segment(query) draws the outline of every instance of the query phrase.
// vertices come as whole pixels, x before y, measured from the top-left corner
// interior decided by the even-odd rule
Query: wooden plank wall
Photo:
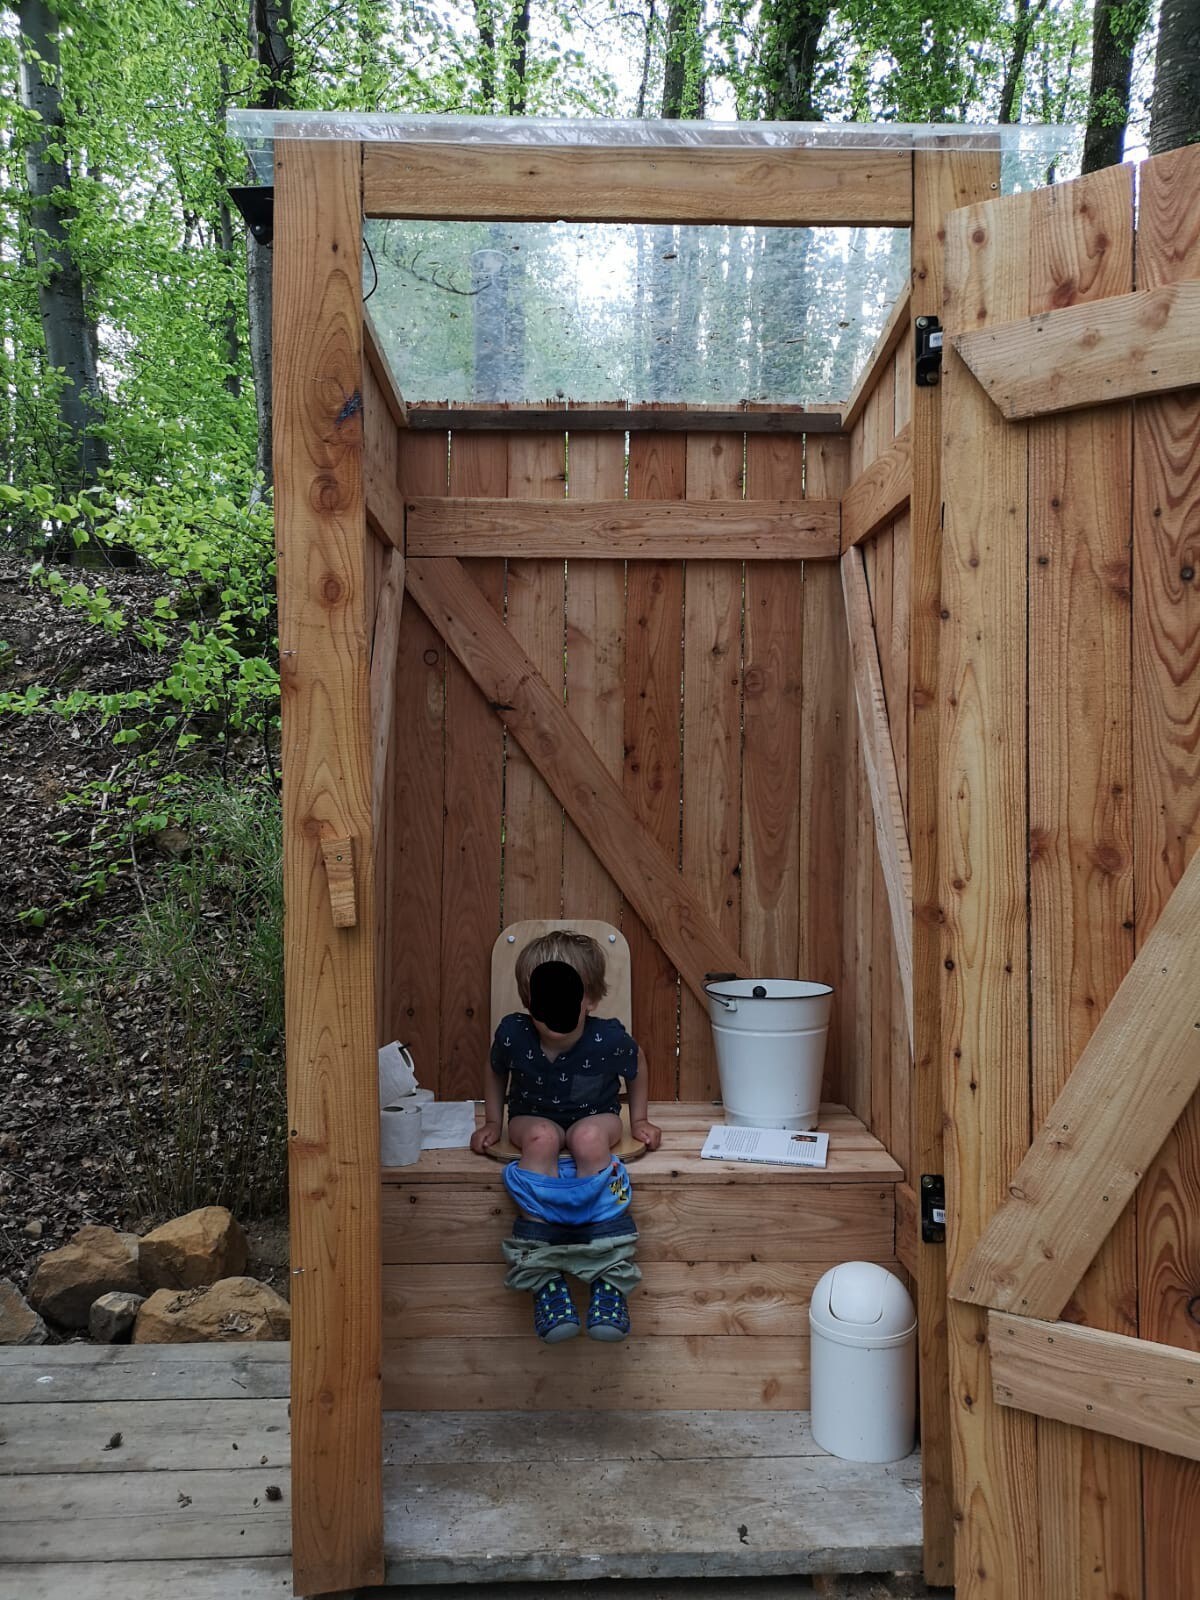
[[[952,1264],[961,1260],[1006,1192],[1012,1174],[1200,840],[1200,401],[1181,394],[1007,424],[952,352],[947,356],[942,670],[941,882],[945,912],[942,1047],[947,1082]],[[951,1303],[950,1330],[960,1597],[1163,1597],[1193,1593],[1200,1552],[1200,1467],[1194,1462],[993,1404],[978,1308]],[[1200,225],[1192,202],[1200,176],[1200,150],[1183,150],[1142,165],[1136,234],[1132,169],[1126,167],[953,214],[947,225],[947,330],[970,329],[1200,275]],[[1185,1112],[1063,1314],[1069,1321],[1200,1350],[1194,1310],[1200,1275],[1200,1098]]]
[[[851,1106],[912,1177],[912,1074],[906,1020],[887,895],[875,838],[866,772],[857,749],[855,698],[852,683],[846,688],[846,716],[855,749],[847,793],[847,827],[855,843],[847,854],[846,903],[848,919],[845,934],[848,964],[853,961],[853,980],[845,984],[852,1015],[842,1014],[852,1063],[846,1069],[852,1090]],[[910,583],[911,564],[910,519],[908,510],[862,545],[884,689],[902,800],[908,812],[908,734]],[[877,368],[859,418],[849,436],[848,478],[851,483],[892,445],[894,438],[911,420],[913,337],[911,322],[894,350]]]
[[[514,561],[472,559],[464,565],[566,703],[654,837],[673,856],[717,923],[763,975],[819,977],[840,989],[847,664],[836,562]],[[476,1096],[488,1046],[488,966],[492,942],[504,924],[517,918],[596,914],[620,923],[630,943],[634,970],[634,1029],[650,1064],[652,1098],[707,1100],[718,1092],[708,1019],[525,757],[412,604],[403,612],[388,830],[386,957],[380,964],[381,1036],[411,1043],[421,1082],[447,1096]],[[798,499],[836,496],[844,485],[847,445],[834,437],[636,430],[627,437],[589,432],[455,433],[451,411],[446,432],[400,433],[399,479],[404,494],[591,499]],[[826,1099],[845,1097],[837,1037],[829,1048]]]

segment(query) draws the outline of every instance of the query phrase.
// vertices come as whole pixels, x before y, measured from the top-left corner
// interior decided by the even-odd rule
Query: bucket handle
[[[737,974],[732,972],[711,972],[705,974],[705,991],[710,999],[720,1004],[727,1012],[734,1013],[738,1010],[737,998],[723,996],[715,993],[708,987],[711,983],[736,980]]]

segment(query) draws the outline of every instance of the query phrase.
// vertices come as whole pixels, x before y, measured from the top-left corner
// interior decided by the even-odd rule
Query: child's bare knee
[[[572,1150],[585,1158],[595,1158],[606,1156],[611,1148],[607,1129],[598,1123],[598,1119],[590,1119],[584,1122],[576,1124],[571,1130],[569,1140]]]
[[[545,1122],[527,1130],[523,1138],[522,1149],[532,1155],[557,1154],[561,1147],[561,1138],[557,1129]]]

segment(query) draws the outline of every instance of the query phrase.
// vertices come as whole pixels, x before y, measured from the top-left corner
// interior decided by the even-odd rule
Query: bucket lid
[[[783,1000],[792,1001],[830,995],[834,992],[830,985],[816,981],[768,978],[737,979],[733,978],[709,978],[704,985],[705,993],[727,999]]]
[[[916,1315],[912,1300],[901,1281],[877,1263],[849,1262],[831,1269],[824,1274],[814,1289],[810,1305],[810,1327],[832,1341],[842,1344],[883,1348],[902,1342],[911,1335],[916,1325]]]

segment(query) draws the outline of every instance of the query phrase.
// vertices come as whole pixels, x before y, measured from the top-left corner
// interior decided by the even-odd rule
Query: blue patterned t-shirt
[[[513,1013],[502,1019],[491,1045],[491,1067],[508,1079],[507,1099],[509,1116],[524,1115],[544,1116],[556,1121],[574,1121],[589,1115],[619,1112],[619,1080],[631,1081],[637,1074],[638,1046],[618,1019],[588,1018],[579,1041],[550,1061],[546,1057],[532,1019],[525,1013]]]

